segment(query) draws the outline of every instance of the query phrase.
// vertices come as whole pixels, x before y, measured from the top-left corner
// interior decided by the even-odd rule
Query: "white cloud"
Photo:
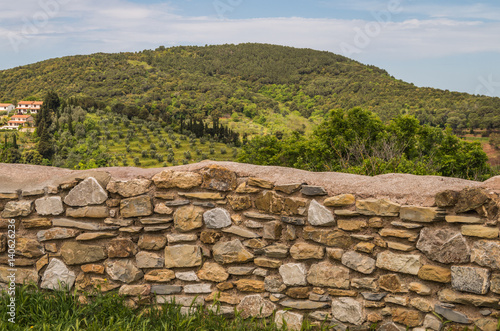
[[[31,52],[34,45],[45,48],[43,53],[52,52],[51,57],[70,54],[127,51],[154,48],[160,45],[197,44],[201,45],[210,44],[257,42],[277,44],[326,50],[341,54],[346,45],[351,46],[356,52],[343,54],[355,58],[367,53],[374,58],[429,58],[476,52],[500,52],[500,45],[497,41],[500,34],[500,22],[464,21],[446,18],[413,19],[400,22],[390,21],[382,24],[374,21],[331,19],[310,19],[297,17],[283,18],[266,18],[231,20],[221,20],[209,17],[184,17],[173,14],[172,8],[164,4],[137,4],[121,0],[98,1],[94,0],[81,1],[73,0],[26,0],[33,5],[31,11],[24,11],[12,4],[5,4],[6,9],[21,16],[9,19],[0,31],[0,41],[8,45],[13,33],[21,39],[16,46],[20,52]],[[37,14],[46,13],[50,18],[43,24],[37,24],[32,18]],[[50,13],[39,2],[59,1],[59,6],[54,6]],[[29,20],[36,29],[29,29],[20,17]],[[424,10],[415,5],[407,10]]]

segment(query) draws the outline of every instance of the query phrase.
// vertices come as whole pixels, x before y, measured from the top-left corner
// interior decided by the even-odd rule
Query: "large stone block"
[[[376,267],[396,272],[406,273],[408,274],[417,275],[420,268],[422,264],[421,261],[421,256],[417,255],[396,254],[389,251],[385,251],[377,254]]]
[[[218,229],[227,227],[232,224],[231,217],[230,213],[226,210],[222,208],[217,208],[206,211],[203,215],[203,220],[207,228],[214,229]]]
[[[127,198],[147,193],[148,192],[152,182],[150,180],[142,178],[135,178],[127,181],[123,181],[111,180],[107,186],[107,190],[112,193],[117,193],[122,196]]]
[[[338,288],[343,289],[349,289],[349,269],[341,266],[335,266],[327,262],[322,262],[315,264],[311,265],[308,273],[306,278],[309,283],[315,286],[322,286]]]
[[[9,201],[5,206],[1,214],[2,217],[6,218],[10,218],[22,216],[28,216],[32,211],[32,201],[26,200],[22,200],[18,201]]]
[[[38,240],[21,237],[16,238],[16,253],[25,257],[32,258],[40,257],[41,256],[45,254],[45,252],[43,246]]]
[[[416,245],[417,249],[425,253],[428,258],[438,262],[447,264],[450,263],[465,263],[469,262],[470,255],[470,251],[464,237],[460,233],[449,228],[440,228],[436,229],[430,228],[422,228],[419,239]]]
[[[108,193],[104,190],[96,179],[92,177],[88,177],[80,183],[73,188],[64,199],[65,203],[70,206],[80,206],[95,205],[104,203],[108,197]]]
[[[400,210],[400,218],[403,220],[423,223],[427,223],[435,221],[442,220],[444,216],[443,212],[437,208],[430,207],[408,206],[402,206]]]
[[[201,185],[202,181],[202,176],[196,173],[190,172],[182,172],[166,170],[160,173],[156,174],[152,179],[158,188],[174,188],[189,189]]]
[[[120,205],[120,213],[122,217],[126,218],[130,217],[147,216],[151,215],[153,207],[151,202],[151,198],[146,195],[142,195],[144,196],[140,196],[121,200]]]
[[[237,184],[237,179],[236,174],[228,169],[218,165],[212,165],[201,170],[201,174],[203,179],[202,187],[205,188],[220,191],[230,191],[235,189]]]
[[[500,269],[500,242],[497,241],[479,240],[472,245],[471,254],[471,262],[476,263],[481,266],[482,266],[494,269]]]
[[[341,297],[332,300],[332,314],[334,318],[342,322],[350,323],[356,325],[361,325],[366,319],[364,311],[362,304],[354,299],[346,297]]]
[[[249,317],[262,318],[269,317],[273,313],[276,308],[276,306],[268,300],[264,299],[258,294],[246,296],[242,299],[240,303],[236,308],[237,310],[241,312],[240,316],[245,319]]]
[[[92,245],[82,244],[78,242],[73,242],[69,241],[64,243],[61,247],[61,254],[66,264],[71,265],[91,263],[105,259],[107,255],[104,247],[96,245]]]
[[[204,210],[200,207],[196,207],[192,205],[187,205],[189,206],[185,206],[178,208],[174,214],[174,226],[178,231],[185,232],[200,228],[203,226],[202,216]]]
[[[319,229],[310,226],[306,226],[303,230],[303,235],[304,239],[308,239],[331,247],[348,248],[352,245],[352,240],[350,236],[345,232],[341,230]]]
[[[38,214],[43,216],[44,215],[59,215],[63,213],[64,211],[63,204],[61,198],[62,197],[56,196],[52,197],[45,197],[35,200],[35,208]]]
[[[110,276],[111,279],[123,282],[124,283],[131,283],[138,280],[143,277],[143,272],[135,266],[131,260],[125,260],[121,259],[119,260],[107,260],[105,263],[106,271]]]
[[[398,216],[401,207],[397,204],[385,199],[368,199],[364,200],[356,200],[356,211],[361,214],[365,215],[386,216]]]
[[[354,251],[348,251],[342,255],[341,263],[349,268],[364,274],[371,274],[375,269],[375,265],[376,261],[369,257],[361,254]]]
[[[308,224],[315,226],[331,226],[335,225],[335,220],[332,212],[327,208],[320,204],[316,200],[312,200],[309,206],[308,215]]]
[[[214,260],[220,264],[239,263],[244,263],[253,260],[254,255],[244,247],[240,240],[236,239],[228,242],[217,242],[213,247],[213,252]]]
[[[305,265],[301,263],[290,263],[280,266],[279,271],[284,283],[291,286],[300,286],[307,285],[306,277],[307,273],[307,270]]]
[[[74,284],[76,278],[75,273],[69,270],[63,262],[58,259],[54,258],[50,262],[42,277],[42,281],[40,287],[46,289],[56,290],[65,289],[71,289]]]
[[[451,281],[453,289],[465,292],[469,292],[479,294],[486,294],[488,291],[490,283],[489,280],[490,272],[488,269],[472,267],[456,266],[451,266]]]
[[[165,268],[173,268],[192,267],[201,265],[202,261],[202,256],[200,247],[195,245],[179,245],[175,246],[169,246],[165,247]]]

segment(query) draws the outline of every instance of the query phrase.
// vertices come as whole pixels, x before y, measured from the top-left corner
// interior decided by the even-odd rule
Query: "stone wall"
[[[159,169],[140,174],[140,170],[104,170],[85,172],[65,172],[60,176],[43,176],[50,169],[39,167],[40,177],[47,181],[33,179],[29,185],[21,185],[22,172],[0,182],[0,283],[9,283],[8,225],[16,224],[16,283],[34,281],[43,289],[55,289],[62,283],[71,288],[89,291],[98,286],[102,292],[114,290],[128,297],[130,304],[146,303],[156,294],[159,303],[172,300],[188,307],[193,300],[210,306],[215,297],[222,304],[222,313],[230,315],[236,307],[244,316],[270,316],[275,310],[277,322],[285,319],[293,330],[305,317],[314,322],[329,320],[340,330],[366,329],[374,323],[386,330],[425,329],[440,330],[441,322],[433,312],[458,325],[476,326],[482,330],[495,330],[500,313],[500,246],[498,216],[500,201],[496,192],[479,183],[432,177],[406,176],[409,192],[400,192],[390,196],[371,190],[372,194],[360,193],[368,184],[366,177],[358,176],[351,186],[345,184],[341,193],[327,185],[319,186],[307,179],[318,175],[298,172],[279,183],[244,171],[237,171],[238,165],[201,164],[193,168]],[[410,184],[428,180],[436,194]]]

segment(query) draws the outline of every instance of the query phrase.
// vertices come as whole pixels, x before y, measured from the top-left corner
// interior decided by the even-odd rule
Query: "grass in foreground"
[[[115,293],[92,293],[85,296],[88,301],[87,305],[79,303],[78,295],[64,291],[42,291],[31,285],[26,286],[19,286],[16,290],[16,324],[8,322],[7,308],[10,298],[5,291],[0,296],[0,330],[42,330],[46,331],[79,330],[111,331],[118,330],[132,330],[136,331],[145,330],[180,330],[184,331],[193,330],[286,330],[286,328],[278,328],[274,321],[274,316],[267,319],[243,319],[238,315],[234,318],[227,318],[207,308],[193,309],[193,314],[186,316],[181,313],[181,307],[172,303],[160,305],[152,304],[138,308],[131,308],[126,305],[126,298]],[[304,323],[303,330],[309,330],[313,327]],[[328,330],[325,326],[322,330]]]

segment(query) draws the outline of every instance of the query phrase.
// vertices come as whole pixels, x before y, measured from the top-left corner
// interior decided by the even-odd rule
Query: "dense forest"
[[[88,101],[88,106],[104,106],[128,111],[144,119],[160,118],[166,122],[173,120],[184,120],[195,125],[208,118],[212,120],[221,117],[248,119],[269,127],[271,132],[278,130],[287,131],[287,126],[275,128],[270,122],[269,117],[294,115],[305,120],[304,131],[309,123],[317,124],[333,109],[348,109],[359,107],[374,112],[385,122],[399,115],[407,114],[414,115],[420,123],[444,128],[448,126],[455,130],[472,129],[500,129],[500,98],[472,95],[429,88],[420,88],[396,79],[383,70],[373,66],[368,66],[333,53],[264,44],[241,44],[239,45],[161,47],[136,53],[96,54],[53,59],[0,72],[0,101],[16,101],[29,97],[42,98],[48,90],[55,90],[62,99],[75,98]]]

